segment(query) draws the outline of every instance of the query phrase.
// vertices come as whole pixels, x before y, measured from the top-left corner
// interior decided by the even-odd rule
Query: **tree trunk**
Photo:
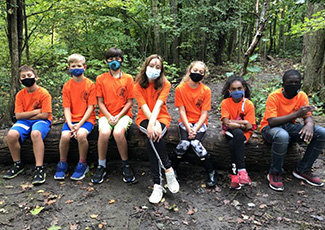
[[[232,31],[230,33],[228,40],[228,45],[227,50],[228,56],[228,60],[230,60],[233,54],[235,47],[236,41],[237,31],[236,29],[232,29]]]
[[[262,9],[260,16],[259,25],[255,35],[251,44],[247,51],[245,53],[244,57],[244,61],[243,65],[241,69],[240,75],[242,76],[246,74],[247,72],[247,68],[249,60],[250,55],[253,53],[262,36],[262,33],[264,29],[266,22],[266,14],[268,7],[268,0],[264,0],[264,1]]]
[[[18,21],[17,12],[18,5],[16,0],[11,0],[7,2],[7,15],[8,35],[10,52],[11,60],[11,86],[9,99],[7,107],[7,112],[4,116],[1,121],[1,125],[9,125],[12,123],[14,116],[14,108],[15,96],[18,90],[19,86],[19,59],[20,61],[19,54],[19,45],[18,26],[17,19]]]
[[[221,125],[209,127],[209,131],[203,140],[203,144],[211,156],[217,168],[222,169],[230,169],[230,156],[228,143],[221,131]],[[262,139],[260,134],[256,133],[246,145],[245,149],[246,165],[249,170],[265,170],[269,168],[271,157],[270,145],[265,143]],[[127,138],[128,142],[129,155],[130,159],[134,159],[147,160],[146,146],[147,138],[140,133],[137,126],[134,123],[129,129]],[[59,143],[62,125],[54,125],[44,141],[45,145],[45,163],[56,162],[59,160]],[[170,127],[165,139],[168,153],[172,156],[172,153],[179,141],[178,125],[172,124]],[[7,134],[8,130],[0,130],[0,162],[7,164],[12,162],[9,150],[7,146]],[[98,129],[96,127],[88,137],[89,145],[88,161],[97,161],[98,156],[97,151]],[[300,158],[300,153],[304,150],[296,144],[288,151],[286,156],[285,167],[292,169]],[[30,137],[23,144],[21,149],[23,162],[28,163],[34,162],[34,157]],[[70,144],[69,160],[78,161],[78,146],[76,141],[72,140]],[[108,155],[108,159],[120,159],[115,143],[112,139],[109,144]],[[200,161],[192,151],[187,154],[186,160],[193,163],[200,164]]]
[[[154,49],[155,53],[161,55],[161,49],[160,44],[161,46],[160,39],[160,28],[158,22],[158,1],[156,0],[152,0],[152,9],[153,17],[155,20],[153,28],[154,36],[154,40],[153,45],[154,43]]]
[[[175,31],[173,35],[173,41],[171,46],[173,59],[173,63],[177,66],[175,67],[179,67],[179,49],[178,47],[180,43],[179,41],[180,41],[178,33]],[[178,12],[178,5],[177,0],[170,0],[171,14],[173,18],[174,24],[174,29],[177,30],[178,26],[178,22],[177,18]]]
[[[23,19],[24,23],[25,37],[25,51],[27,63],[29,66],[30,60],[29,43],[28,28],[28,24],[26,12],[26,7],[25,0],[24,0],[22,5],[23,7]]]
[[[311,34],[304,34],[304,46],[303,53],[302,62],[305,67],[304,72],[304,81],[303,90],[308,93],[320,91],[320,98],[325,98],[325,83],[324,85],[325,79],[325,29],[321,29]],[[312,14],[325,8],[322,3],[314,3],[308,2],[307,16],[310,18]]]
[[[216,41],[216,51],[214,56],[215,64],[217,65],[221,65],[223,64],[222,55],[225,47],[226,41],[225,43],[226,38],[226,34],[222,33],[224,34],[219,33],[218,38]]]

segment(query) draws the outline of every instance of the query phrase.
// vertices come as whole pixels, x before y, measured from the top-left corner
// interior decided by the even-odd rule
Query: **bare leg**
[[[37,130],[35,130],[31,132],[31,139],[33,143],[33,148],[36,164],[36,166],[41,166],[43,165],[44,157],[44,144],[41,133]]]
[[[21,160],[20,153],[21,146],[20,145],[19,141],[20,135],[18,131],[14,130],[10,130],[7,137],[8,145],[12,158],[14,162],[19,161]]]
[[[63,131],[61,134],[60,145],[59,143],[60,156],[60,160],[65,159],[66,161],[68,154],[71,135],[69,131]]]

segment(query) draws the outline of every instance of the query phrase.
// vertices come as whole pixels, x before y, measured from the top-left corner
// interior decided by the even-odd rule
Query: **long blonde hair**
[[[189,81],[190,80],[190,76],[191,70],[195,64],[202,64],[204,67],[204,78],[206,78],[208,74],[208,68],[204,62],[200,61],[193,61],[187,68],[186,73],[182,79],[181,83],[185,83]]]
[[[156,54],[150,55],[152,56],[147,57],[142,66],[140,69],[140,70],[136,77],[136,82],[143,88],[147,88],[149,85],[149,81],[147,76],[145,72],[147,67],[151,61],[151,60],[156,58],[157,59],[161,62],[161,72],[159,77],[154,81],[156,91],[162,88],[164,83],[166,80],[162,57]]]

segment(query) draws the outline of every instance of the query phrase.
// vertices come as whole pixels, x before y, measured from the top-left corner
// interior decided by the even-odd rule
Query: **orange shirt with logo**
[[[89,105],[93,105],[96,106],[97,102],[96,95],[96,88],[94,82],[85,77],[81,82],[76,82],[75,80],[71,79],[64,84],[62,92],[63,96],[62,98],[63,102],[63,108],[70,108],[71,112],[71,122],[77,122],[81,121],[88,108]],[[95,107],[94,109],[87,121],[95,125],[96,116],[95,111]]]
[[[261,123],[261,131],[265,126],[269,125],[268,120],[269,118],[285,116],[293,113],[298,110],[303,106],[308,106],[309,104],[308,97],[305,92],[300,91],[294,98],[290,99],[285,98],[282,92],[283,88],[276,90],[269,95],[266,104],[265,114]],[[307,116],[311,116],[313,114],[310,112],[308,112]],[[293,123],[295,123],[295,120],[292,120]]]
[[[221,121],[225,118],[227,118],[231,120],[235,120],[239,117],[240,117],[244,120],[246,120],[251,123],[253,127],[256,127],[255,110],[254,104],[249,100],[250,99],[244,98],[246,99],[243,106],[243,103],[244,97],[240,102],[236,103],[233,101],[232,97],[230,97],[225,99],[221,102]],[[246,138],[246,141],[248,141],[252,135],[253,131],[249,130],[250,131],[244,131],[244,134]]]
[[[147,119],[141,108],[142,105],[147,104],[151,112],[152,112],[157,101],[158,100],[162,100],[164,103],[161,108],[160,112],[157,118],[158,121],[166,125],[167,128],[169,128],[171,119],[171,117],[168,112],[167,106],[166,104],[169,93],[171,86],[170,81],[166,80],[163,85],[162,89],[158,90],[157,91],[154,87],[154,83],[149,83],[149,85],[147,88],[143,88],[137,83],[135,84],[134,89],[134,95],[137,101],[138,105],[138,114],[136,120],[136,124],[139,126],[142,121]]]
[[[51,96],[47,90],[45,88],[38,86],[37,90],[31,93],[28,93],[27,88],[25,88],[18,92],[16,96],[15,105],[15,113],[28,112],[32,111],[36,109],[41,109],[42,114],[43,113],[49,113],[49,115],[48,120],[52,121],[52,105]]]
[[[176,90],[175,91],[175,106],[178,107],[184,106],[185,107],[186,115],[187,118],[189,123],[195,123],[199,121],[201,115],[201,111],[207,111],[211,110],[211,92],[210,88],[202,83],[200,83],[198,87],[194,89],[190,87],[188,81],[177,86]],[[208,116],[204,123],[208,124]],[[181,122],[181,118],[180,117],[179,122]]]
[[[109,113],[113,116],[118,115],[125,105],[128,99],[133,99],[133,92],[134,82],[132,76],[128,74],[122,72],[121,78],[114,78],[109,71],[108,73],[100,74],[96,79],[96,91],[97,97],[101,97],[104,99],[104,103]],[[128,111],[127,111],[126,115],[132,118],[132,105]],[[104,115],[100,110],[99,117],[103,117]]]

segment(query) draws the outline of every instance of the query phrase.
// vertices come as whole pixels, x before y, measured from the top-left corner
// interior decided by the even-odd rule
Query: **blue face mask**
[[[240,91],[234,91],[230,93],[230,97],[234,98],[232,99],[237,99],[237,100],[242,98],[244,95],[244,91],[242,90]]]
[[[160,76],[161,70],[157,69],[147,66],[146,70],[146,74],[149,80],[154,80],[158,78]]]
[[[114,60],[110,62],[108,62],[109,68],[113,70],[114,71],[118,70],[121,66],[121,62]]]
[[[77,77],[81,76],[84,72],[84,68],[78,68],[74,69],[71,69],[69,70],[72,75]]]

